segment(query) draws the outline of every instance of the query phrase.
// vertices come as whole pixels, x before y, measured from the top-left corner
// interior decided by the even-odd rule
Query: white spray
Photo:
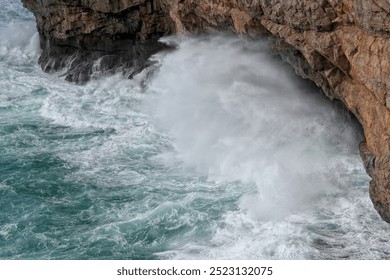
[[[240,181],[245,184],[255,184],[258,192],[242,197],[241,208],[247,209],[252,216],[262,219],[281,218],[299,209],[309,207],[316,198],[339,186],[336,171],[344,166],[339,162],[340,154],[356,152],[360,137],[353,128],[347,114],[342,114],[329,102],[324,102],[323,97],[316,90],[299,80],[286,65],[272,55],[263,42],[244,43],[242,39],[214,36],[203,38],[181,39],[169,38],[165,40],[179,45],[175,52],[156,56],[162,67],[150,85],[150,91],[154,93],[149,103],[150,112],[158,126],[165,130],[173,138],[176,151],[171,157],[171,164],[176,161],[172,157],[204,174],[214,181]]]

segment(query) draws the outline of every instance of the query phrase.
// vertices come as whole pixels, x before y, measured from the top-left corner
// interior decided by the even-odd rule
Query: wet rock
[[[133,1],[83,0],[79,1],[67,0],[23,0],[24,5],[33,12],[36,18],[42,52],[39,63],[44,71],[49,72],[63,71],[67,80],[82,83],[90,79],[97,67],[102,74],[108,74],[126,69],[127,72],[138,71],[143,67],[151,55],[165,46],[157,41],[161,36],[170,33],[169,20],[156,1]]]

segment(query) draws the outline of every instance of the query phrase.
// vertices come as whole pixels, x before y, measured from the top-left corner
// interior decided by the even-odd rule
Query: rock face
[[[204,32],[210,30],[230,30],[239,34],[247,34],[252,37],[273,36],[273,46],[285,60],[292,64],[298,74],[315,82],[329,98],[341,100],[358,119],[363,127],[366,139],[360,146],[361,155],[367,171],[372,178],[370,185],[370,196],[376,209],[385,221],[390,223],[390,0],[204,0],[48,0],[22,0],[26,7],[35,13],[43,51],[40,62],[45,71],[61,70],[68,64],[69,69],[66,73],[69,80],[82,81],[88,79],[98,58],[102,60],[102,71],[113,71],[117,69],[131,69],[135,71],[143,66],[148,56],[160,48],[157,39],[161,36],[174,33],[181,34]]]
[[[133,1],[119,0],[112,1],[106,0],[23,0],[24,5],[36,15],[37,26],[40,36],[40,45],[43,51],[39,62],[45,72],[64,71],[67,80],[82,83],[89,79],[92,75],[106,74],[115,71],[124,71],[130,76],[144,67],[150,55],[163,47],[157,40],[162,36],[171,32],[170,21],[162,10],[158,1],[131,0]]]

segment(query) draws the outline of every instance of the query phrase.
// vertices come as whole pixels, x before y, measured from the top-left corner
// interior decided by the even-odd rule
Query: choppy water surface
[[[131,81],[115,76],[93,81],[84,86],[77,86],[64,81],[60,76],[44,74],[36,64],[39,54],[38,41],[32,16],[16,0],[8,1],[0,0],[0,99],[0,259],[241,259],[390,259],[389,225],[380,220],[368,198],[368,178],[359,157],[357,146],[362,137],[359,130],[346,112],[333,105],[313,88],[292,74],[290,69],[268,51],[264,42],[248,42],[221,35],[211,35],[204,38],[164,39],[179,46],[177,51],[155,55],[159,67],[145,89],[141,85],[143,73]]]

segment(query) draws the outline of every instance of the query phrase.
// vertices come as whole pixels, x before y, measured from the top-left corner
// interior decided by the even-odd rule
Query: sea
[[[268,40],[248,40],[226,34],[214,33],[202,36],[168,37],[161,39],[176,48],[153,55],[154,65],[129,80],[120,73],[93,80],[82,86],[65,81],[63,73],[48,74],[43,72],[37,62],[40,52],[34,16],[17,0],[0,0],[0,145],[0,259],[218,259],[390,259],[390,225],[382,221],[373,207],[368,195],[369,177],[364,170],[357,146],[364,138],[360,125],[339,103],[330,101],[312,84],[302,79],[270,49]]]

